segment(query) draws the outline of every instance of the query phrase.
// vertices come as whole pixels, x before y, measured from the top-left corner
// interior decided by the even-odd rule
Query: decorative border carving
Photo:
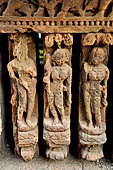
[[[113,19],[111,18],[105,17],[107,18],[100,18],[100,19],[96,17],[79,17],[63,18],[37,17],[0,17],[0,33],[14,33],[18,31],[21,32],[31,31],[46,33],[77,33],[100,32],[113,32]]]

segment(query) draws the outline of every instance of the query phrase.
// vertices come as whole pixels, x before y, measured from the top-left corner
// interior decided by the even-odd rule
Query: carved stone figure
[[[44,83],[46,84],[47,96],[48,101],[48,105],[46,109],[46,117],[49,117],[48,112],[49,112],[48,109],[49,109],[54,118],[54,124],[57,124],[59,120],[58,115],[59,113],[61,117],[61,122],[64,123],[65,119],[65,111],[64,107],[66,103],[67,107],[68,105],[70,110],[71,100],[71,80],[72,72],[70,67],[67,63],[66,65],[66,59],[65,55],[69,55],[69,53],[67,50],[63,49],[57,49],[54,53],[52,57],[52,66],[49,60],[50,56],[48,56],[47,61],[45,65],[45,70],[47,71],[46,74],[48,74],[44,76]],[[67,99],[64,98],[64,93],[64,92],[68,94],[65,94],[67,97]]]
[[[112,3],[112,6],[113,6],[113,1],[113,0],[103,0],[105,1],[101,0],[100,1],[99,8],[98,12],[99,11],[97,14],[97,16],[104,17],[105,11],[110,3]],[[113,7],[112,8],[112,11],[109,16],[113,16]]]
[[[14,1],[12,0],[1,0],[0,5],[0,14],[4,13],[2,14],[5,16],[45,16],[54,17],[59,16],[57,17],[61,17],[84,16],[91,16],[104,17],[105,12],[111,2],[112,4],[113,2],[112,0],[104,0],[106,1],[99,0],[79,0],[81,1],[73,0],[69,0],[71,1],[65,0],[43,0],[44,1],[40,0],[19,0]],[[7,8],[5,9],[4,3],[5,4],[7,4]],[[113,14],[113,12],[111,12],[110,15],[111,17]],[[59,5],[60,7],[61,5],[61,11],[60,9]]]
[[[106,99],[107,97],[107,81],[109,77],[109,71],[107,67],[103,64],[102,63],[105,59],[105,54],[104,49],[96,47],[98,48],[94,48],[91,52],[90,57],[88,62],[84,63],[83,68],[83,94],[85,109],[86,116],[88,125],[92,127],[93,126],[92,115],[93,114],[95,115],[96,125],[99,127],[101,127],[102,123],[101,116],[101,107],[105,107],[106,109],[107,103]]]
[[[21,124],[23,120],[23,115],[25,111],[27,113],[26,117],[26,121],[27,125],[31,127],[34,126],[31,121],[31,118],[33,111],[34,104],[36,92],[36,82],[37,82],[36,78],[37,74],[36,70],[36,66],[33,60],[30,58],[28,56],[27,42],[25,42],[22,44],[21,44],[22,42],[15,44],[15,46],[13,50],[13,55],[18,57],[16,58],[10,62],[9,61],[8,68],[9,74],[11,78],[11,79],[15,80],[17,89],[17,92],[19,96],[18,103],[18,107],[17,111],[18,119],[19,124]]]
[[[102,146],[106,141],[106,136],[105,132],[106,128],[105,117],[106,117],[107,97],[107,83],[109,76],[109,70],[107,66],[105,65],[107,56],[108,55],[107,51],[107,47],[103,46],[104,47],[99,47],[97,46],[92,49],[90,53],[88,59],[86,56],[82,56],[82,60],[85,60],[82,65],[81,68],[80,89],[80,93],[79,114],[79,125],[80,129],[79,132],[80,144],[82,145],[81,152],[82,158],[85,159],[94,161],[103,157],[103,151]],[[83,54],[88,54],[88,47],[87,47]],[[100,38],[100,39],[102,43],[102,39]],[[85,41],[85,37],[83,40]],[[89,36],[91,39],[90,35]]]
[[[35,2],[31,0],[32,1],[26,0],[14,0],[16,1],[12,0],[6,0],[8,4],[7,3],[7,7],[6,9],[3,13],[4,16],[12,16],[21,15],[23,14],[27,16],[32,16],[34,12],[35,10],[36,12],[36,9],[33,3]]]
[[[66,16],[66,15],[69,11],[70,9],[70,12],[76,13],[81,16],[83,16],[84,12],[82,8],[83,8],[83,0],[78,1],[76,0],[69,0],[71,1],[65,0],[57,0],[59,1],[54,0],[50,0],[49,4],[48,2],[47,9],[50,17],[51,15],[51,17],[55,16],[56,12],[56,8],[55,10],[56,7],[59,3],[62,4],[61,12],[57,13],[57,16],[62,17]]]
[[[28,39],[26,34],[21,34],[23,35],[19,35],[18,39],[14,41],[13,56],[16,57],[16,58],[9,62],[7,68],[8,66],[9,75],[12,81],[12,87],[13,93],[11,98],[12,110],[14,117],[13,115],[14,135],[16,144],[15,145],[17,153],[21,155],[25,160],[31,160],[36,150],[36,145],[38,141],[38,135],[37,122],[38,118],[34,110],[35,105],[36,101],[36,88],[37,78],[36,80],[37,74],[36,65],[33,59],[28,56],[28,45],[29,39]],[[18,147],[22,148],[21,149],[21,153],[19,153],[19,151]],[[17,135],[18,137],[18,144],[17,141]],[[17,131],[14,131],[16,127]]]
[[[38,4],[38,8],[36,12],[35,11],[34,16],[44,16],[44,12],[48,4],[48,0],[37,0]]]
[[[5,4],[7,4],[8,0],[1,0],[0,3],[0,15],[2,15],[2,14],[5,9]]]
[[[61,160],[67,157],[68,153],[68,146],[70,143],[70,121],[71,99],[71,88],[72,70],[70,65],[71,57],[71,51],[73,40],[73,38],[71,34],[47,34],[45,38],[45,55],[44,76],[44,80],[43,78],[44,84],[44,130],[43,137],[47,144],[46,157],[55,160]]]

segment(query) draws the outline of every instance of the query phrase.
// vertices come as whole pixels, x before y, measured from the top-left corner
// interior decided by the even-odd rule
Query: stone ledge
[[[0,33],[14,33],[18,31],[23,32],[30,31],[30,30],[43,33],[58,33],[56,32],[63,33],[79,33],[98,32],[113,32],[113,18],[107,17],[100,18],[94,17],[74,17],[66,18],[50,17],[17,17],[9,16],[7,17],[0,17]]]

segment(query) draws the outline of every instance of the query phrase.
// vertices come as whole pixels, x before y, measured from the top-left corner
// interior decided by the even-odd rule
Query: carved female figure
[[[27,41],[23,39],[25,38],[20,37],[20,41],[19,42],[15,42],[15,45],[13,51],[13,56],[18,57],[9,62],[7,67],[8,67],[9,74],[12,80],[13,80],[17,95],[17,118],[18,124],[21,126],[23,124],[24,116],[24,112],[26,112],[26,116],[25,121],[29,127],[33,127],[34,126],[31,120],[31,118],[33,111],[35,99],[36,91],[36,81],[37,83],[36,77],[37,75],[36,66],[33,60],[34,59],[29,58],[28,55],[28,48]],[[11,102],[14,106],[16,102],[14,97],[12,94]]]
[[[83,96],[85,108],[87,122],[90,127],[94,126],[93,125],[92,116],[93,113],[95,116],[96,125],[99,127],[101,127],[102,123],[101,111],[101,107],[102,107],[106,108],[107,104],[107,99],[106,101],[107,95],[107,81],[109,77],[109,71],[106,65],[103,64],[103,63],[105,59],[105,52],[103,48],[99,47],[94,47],[96,48],[93,48],[90,54],[89,61],[84,63],[83,68],[83,83],[82,87],[83,91]]]
[[[66,63],[67,61],[67,55],[69,60],[69,51],[65,49],[57,49],[54,53],[52,57],[52,60],[50,60],[51,55],[47,55],[47,57],[45,66],[44,70],[45,69],[44,83],[46,84],[47,97],[48,103],[45,112],[45,117],[48,118],[49,118],[49,111],[50,111],[54,118],[54,124],[56,124],[59,122],[58,113],[61,117],[61,122],[64,123],[65,121],[65,105],[69,108],[69,112],[70,112],[71,98],[71,81],[72,71],[70,66]],[[65,96],[64,93],[64,92],[66,92]]]

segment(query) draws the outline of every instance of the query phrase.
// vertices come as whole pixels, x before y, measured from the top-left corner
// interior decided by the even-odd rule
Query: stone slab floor
[[[113,164],[112,164],[108,161],[104,159],[99,160],[101,161],[94,162],[90,162],[83,160],[77,159],[73,156],[70,155],[68,158],[63,161],[55,161],[49,160],[45,158],[40,156],[41,157],[35,157],[32,161],[28,162],[24,162],[23,159],[20,158],[16,156],[16,157],[12,154],[10,152],[8,153],[3,155],[0,161],[0,170],[113,170]]]

